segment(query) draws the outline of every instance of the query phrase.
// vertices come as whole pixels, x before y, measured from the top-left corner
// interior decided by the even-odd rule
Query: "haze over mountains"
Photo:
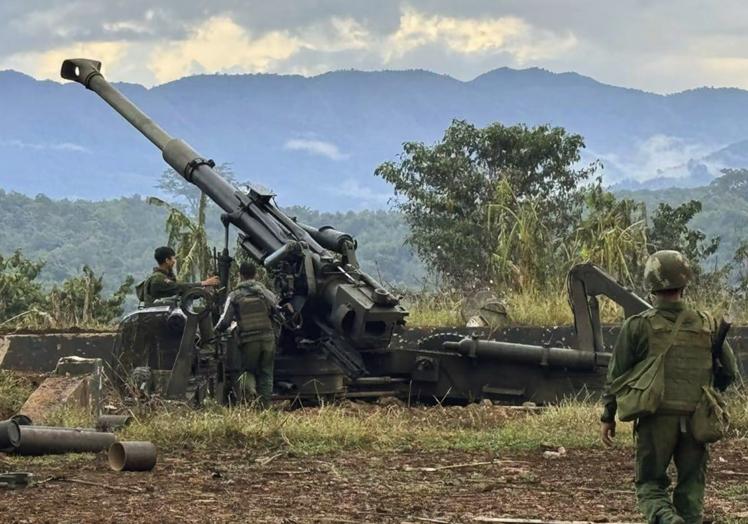
[[[585,161],[602,160],[605,183],[625,188],[705,185],[725,167],[748,167],[748,90],[703,88],[670,95],[661,95],[606,85],[574,73],[557,74],[538,69],[516,70],[501,68],[466,82],[424,71],[335,72],[313,77],[270,75],[205,75],[189,77],[149,89],[133,84],[118,84],[121,90],[173,135],[183,138],[205,156],[231,164],[238,179],[261,184],[277,192],[280,205],[299,204],[326,211],[385,207],[393,191],[372,173],[378,164],[397,157],[405,140],[435,142],[454,117],[482,125],[492,122],[560,125],[587,138]],[[0,154],[3,160],[0,188],[32,195],[43,193],[54,198],[100,199],[133,194],[155,194],[154,186],[165,166],[157,150],[94,94],[77,85],[37,80],[11,70],[0,72]]]

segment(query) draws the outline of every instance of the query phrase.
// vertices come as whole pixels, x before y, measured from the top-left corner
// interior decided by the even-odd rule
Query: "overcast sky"
[[[15,69],[36,77],[57,79],[62,58],[77,56],[100,59],[110,79],[154,85],[192,74],[220,72],[266,72],[311,75],[338,69],[425,69],[467,80],[489,70],[504,66],[519,68],[537,66],[559,72],[575,71],[607,83],[667,93],[705,85],[748,88],[748,2],[740,0],[503,0],[243,0],[97,0],[1,0],[0,5],[0,69]]]

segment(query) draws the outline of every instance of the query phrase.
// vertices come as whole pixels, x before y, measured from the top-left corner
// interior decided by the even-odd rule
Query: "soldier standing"
[[[236,322],[239,335],[239,355],[242,373],[237,382],[237,393],[243,401],[259,396],[260,406],[267,409],[270,405],[273,385],[273,372],[276,347],[276,337],[271,315],[278,302],[274,294],[263,285],[255,280],[256,267],[248,262],[243,262],[239,269],[241,281],[227,299],[223,313],[215,329],[218,332],[226,331],[234,320]]]
[[[208,287],[217,286],[220,282],[218,276],[212,276],[205,280],[193,283],[178,282],[174,272],[176,264],[176,255],[174,250],[167,246],[157,247],[154,253],[154,257],[158,265],[153,268],[153,273],[143,282],[141,290],[138,290],[138,297],[146,307],[153,305],[156,300],[178,296],[195,287]],[[212,321],[209,314],[200,319],[199,328],[204,348],[212,348],[214,336]]]
[[[703,516],[703,503],[708,455],[706,444],[696,441],[690,420],[703,394],[703,387],[715,386],[723,390],[738,377],[737,364],[732,350],[726,342],[720,354],[718,370],[713,366],[712,345],[718,326],[709,314],[688,308],[683,301],[683,292],[693,275],[685,257],[677,251],[658,251],[647,259],[644,272],[645,280],[654,295],[654,308],[626,319],[618,337],[609,366],[606,393],[603,398],[605,408],[601,420],[601,438],[610,447],[615,437],[617,401],[611,385],[649,357],[660,355],[664,368],[664,394],[653,414],[641,416],[635,420],[636,474],[635,486],[639,508],[651,523],[676,524],[701,524]],[[667,492],[670,481],[666,471],[672,459],[677,469],[677,481],[671,502]]]

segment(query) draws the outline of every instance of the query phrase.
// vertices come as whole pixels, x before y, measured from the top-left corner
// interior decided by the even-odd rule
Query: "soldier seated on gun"
[[[174,272],[176,264],[176,253],[171,247],[165,246],[157,248],[154,253],[154,257],[158,265],[153,268],[153,272],[148,279],[144,282],[143,293],[143,301],[145,306],[151,306],[156,300],[181,295],[186,291],[193,288],[202,286],[207,287],[217,286],[220,282],[217,276],[213,276],[200,282],[188,283],[182,283],[178,282]]]
[[[271,316],[278,303],[276,296],[263,285],[255,280],[256,268],[253,264],[244,261],[239,269],[241,281],[227,299],[223,313],[215,328],[216,332],[225,332],[235,320],[239,338],[238,353],[241,373],[234,389],[241,402],[249,402],[258,397],[259,406],[265,409],[270,407],[273,384],[274,359],[276,348],[276,334]]]
[[[200,282],[189,283],[178,282],[174,272],[176,261],[176,253],[171,247],[163,246],[157,248],[153,254],[158,266],[153,268],[153,273],[139,286],[138,297],[146,307],[153,305],[156,300],[178,296],[195,287],[210,287],[217,286],[220,282],[218,276],[212,276]],[[204,342],[203,347],[207,349],[212,348],[214,337],[212,322],[209,314],[200,319],[199,327],[201,338]]]

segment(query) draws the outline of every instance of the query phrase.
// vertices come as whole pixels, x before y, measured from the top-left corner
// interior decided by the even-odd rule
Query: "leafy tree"
[[[442,274],[455,286],[469,288],[483,282],[501,238],[489,226],[491,210],[518,211],[528,199],[534,200],[534,212],[543,217],[543,222],[551,235],[560,236],[570,228],[574,217],[578,214],[582,196],[579,186],[594,174],[598,164],[577,168],[583,143],[582,137],[557,127],[541,126],[530,128],[524,125],[506,126],[496,123],[481,129],[464,121],[455,120],[446,131],[441,141],[431,147],[414,141],[405,143],[398,162],[387,162],[376,168],[376,175],[393,184],[398,205],[410,227],[409,241],[430,268]]]
[[[173,205],[186,208],[186,212],[192,215],[198,215],[202,194],[199,188],[195,185],[189,182],[170,167],[162,173],[156,188],[160,190],[174,199]],[[229,163],[223,163],[214,168],[220,175],[230,183],[238,187],[241,185],[237,180]]]
[[[652,219],[652,223],[649,233],[649,237],[653,251],[667,249],[681,251],[686,257],[697,265],[715,253],[719,247],[721,237],[713,237],[707,241],[705,233],[697,229],[690,229],[689,224],[695,216],[702,211],[701,201],[691,200],[678,206],[673,206],[667,203],[660,203]]]
[[[563,244],[566,248],[567,271],[574,263],[590,261],[602,267],[620,281],[633,288],[640,288],[643,263],[646,259],[648,242],[646,222],[646,211],[643,204],[631,199],[620,199],[605,189],[599,183],[585,192],[584,212],[572,235]]]
[[[0,254],[0,322],[4,323],[37,308],[43,308],[45,299],[41,284],[36,279],[44,266],[44,262],[32,261],[24,257],[20,250],[16,250],[10,257],[4,257]]]
[[[102,276],[97,276],[90,267],[84,266],[80,275],[68,279],[45,293],[38,277],[45,263],[28,260],[19,250],[7,258],[0,256],[0,324],[3,328],[19,326],[32,327],[54,327],[87,326],[107,324],[122,315],[123,307],[127,294],[131,292],[134,280],[132,276],[128,276],[115,293],[106,299],[103,294],[104,288]]]

